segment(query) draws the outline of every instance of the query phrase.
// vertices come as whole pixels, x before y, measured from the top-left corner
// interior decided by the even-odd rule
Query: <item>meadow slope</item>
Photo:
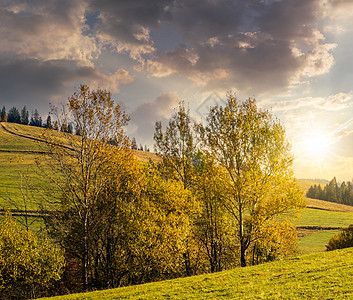
[[[353,299],[353,286],[351,282],[353,275],[353,248],[340,250],[313,254],[251,267],[241,268],[210,274],[127,287],[109,290],[55,297],[46,299],[56,300],[101,299],[107,300],[112,299]]]

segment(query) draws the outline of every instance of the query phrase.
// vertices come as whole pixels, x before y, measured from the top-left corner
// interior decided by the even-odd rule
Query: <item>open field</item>
[[[59,300],[96,299],[214,299],[353,299],[353,286],[350,281],[353,276],[353,248],[338,250],[329,252],[317,253],[251,267],[241,268],[210,274],[159,282],[83,294],[76,294],[45,299]]]
[[[353,223],[353,207],[321,200],[306,198],[307,203],[307,207],[301,214],[300,218],[296,220],[295,224],[299,227],[297,231],[299,240],[298,247],[299,253],[304,254],[308,254],[314,252],[318,252],[327,250],[325,246],[334,235],[340,232],[340,230],[348,226]],[[310,186],[317,183],[304,180],[298,180],[299,184],[306,193]]]
[[[301,214],[301,216],[295,221],[296,225],[301,227],[306,226],[313,226],[318,227],[316,226],[327,227],[337,227],[344,228],[353,223],[353,213],[342,212],[338,211],[332,211],[316,209],[306,208]]]

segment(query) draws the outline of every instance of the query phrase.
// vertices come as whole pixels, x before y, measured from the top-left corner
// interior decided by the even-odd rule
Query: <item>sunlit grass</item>
[[[300,218],[296,219],[296,226],[311,226],[334,227],[339,227],[344,228],[353,223],[353,213],[336,211],[329,211],[317,209],[306,208],[301,214]]]
[[[313,254],[252,267],[238,268],[217,273],[153,283],[82,294],[76,294],[51,298],[52,300],[60,299],[155,299],[349,299],[353,298],[353,287],[351,280],[353,273],[353,248]]]
[[[298,247],[300,251],[301,254],[306,254],[314,252],[321,252],[326,250],[326,244],[327,246],[329,240],[336,234],[340,232],[340,230],[325,230],[313,231],[307,230],[307,235],[299,239]]]

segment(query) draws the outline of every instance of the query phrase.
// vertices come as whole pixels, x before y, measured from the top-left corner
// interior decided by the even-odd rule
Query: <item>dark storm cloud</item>
[[[326,9],[322,1],[312,0],[284,1],[193,1],[192,6],[186,1],[179,1],[177,5],[171,8],[174,26],[180,29],[190,43],[181,45],[170,51],[161,53],[148,63],[148,68],[156,77],[165,74],[178,73],[188,77],[199,84],[203,84],[212,89],[230,87],[249,92],[272,92],[277,89],[286,89],[303,77],[310,77],[327,72],[334,62],[331,51],[335,45],[324,44],[325,36],[319,31],[318,22],[325,13]]]
[[[186,39],[193,42],[207,39],[214,36],[226,36],[226,35],[239,30],[243,30],[247,23],[247,18],[251,18],[251,12],[250,8],[253,1],[246,1],[240,0],[236,1],[232,0],[210,1],[200,1],[175,1],[174,6],[168,7],[173,17],[173,26],[176,26],[183,34]]]
[[[293,40],[311,38],[313,33],[313,27],[318,19],[324,14],[324,7],[321,3],[323,1],[313,0],[296,0],[294,1],[274,1],[269,5],[260,5],[256,8],[259,12],[258,16],[254,20],[257,24],[257,26],[261,31],[269,33],[274,39]]]
[[[91,0],[89,8],[92,12],[97,11],[98,13],[96,22],[93,29],[102,42],[116,46],[118,51],[127,51],[135,59],[140,59],[140,54],[151,53],[154,51],[153,43],[150,38],[149,31],[154,28],[158,27],[161,20],[168,20],[170,16],[164,8],[172,1],[158,0],[141,0],[127,1]]]
[[[91,83],[94,85],[98,83],[103,89],[105,84],[111,84],[117,87],[122,80],[124,84],[128,79],[128,75],[122,70],[113,75],[113,79],[99,72],[94,68],[86,66],[81,66],[72,61],[63,60],[43,61],[32,59],[23,59],[25,60],[4,61],[0,61],[0,104],[9,107],[13,105],[21,106],[26,103],[27,107],[37,108],[42,111],[48,109],[50,102],[65,102],[68,96],[73,93],[73,87],[81,84],[87,84]]]

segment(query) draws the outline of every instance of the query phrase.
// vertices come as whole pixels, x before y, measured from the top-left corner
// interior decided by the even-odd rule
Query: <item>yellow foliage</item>
[[[33,296],[38,288],[40,290],[48,286],[55,281],[59,280],[61,275],[64,264],[64,260],[63,256],[57,249],[50,245],[48,241],[39,241],[35,235],[31,231],[27,231],[24,227],[19,226],[8,212],[0,222],[0,290],[4,297],[8,292],[12,296],[19,296],[26,297]]]

